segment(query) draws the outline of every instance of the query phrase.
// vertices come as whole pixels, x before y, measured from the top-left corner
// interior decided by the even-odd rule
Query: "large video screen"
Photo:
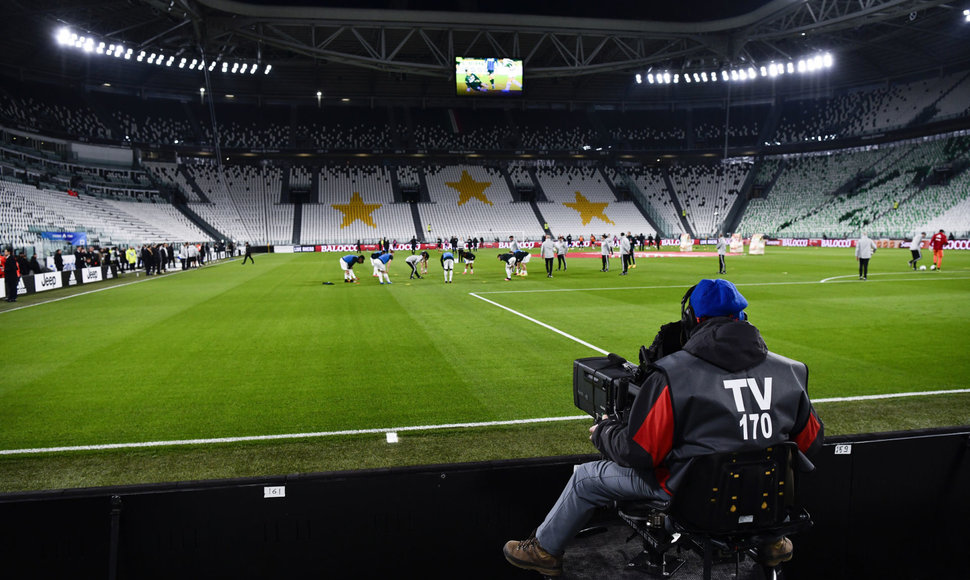
[[[506,58],[476,58],[456,57],[456,68],[455,73],[458,96],[497,96],[520,95],[523,89],[523,60]]]

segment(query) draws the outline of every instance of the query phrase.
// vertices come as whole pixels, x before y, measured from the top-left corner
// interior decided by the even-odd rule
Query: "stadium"
[[[684,294],[702,279],[729,280],[745,296],[747,316],[771,351],[807,365],[812,403],[824,425],[824,444],[798,482],[798,502],[811,514],[812,526],[793,534],[794,559],[769,571],[777,578],[966,578],[970,411],[970,103],[970,4],[929,0],[756,0],[673,4],[255,0],[7,0],[0,46],[0,245],[12,254],[5,259],[0,344],[6,354],[0,397],[0,557],[11,577],[153,578],[414,577],[529,578],[501,556],[501,545],[539,525],[577,466],[600,456],[590,441],[591,418],[574,397],[574,361],[614,353],[633,363],[665,323],[681,320]],[[564,555],[562,578],[650,578],[626,565],[643,548],[612,506],[600,509]],[[748,549],[716,563],[715,577],[769,578]],[[702,556],[685,549],[679,578],[701,577]],[[515,244],[528,258],[522,271],[505,267]],[[541,245],[547,234],[555,244],[555,260],[544,263]],[[871,239],[871,258],[857,258]]]

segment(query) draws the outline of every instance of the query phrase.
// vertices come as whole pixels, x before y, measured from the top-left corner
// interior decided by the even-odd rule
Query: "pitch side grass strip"
[[[0,456],[90,451],[139,448],[152,448],[174,446],[199,445],[261,441],[319,438],[340,436],[410,432],[533,424],[585,420],[590,420],[588,415],[539,418],[499,421],[377,428],[323,432],[231,437],[198,439],[73,446],[25,449],[0,450]],[[911,397],[945,395],[970,393],[970,389],[954,389],[933,391],[814,399],[813,404],[821,404],[839,402],[852,402]]]

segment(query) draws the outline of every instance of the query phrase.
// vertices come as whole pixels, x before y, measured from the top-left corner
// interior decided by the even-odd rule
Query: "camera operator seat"
[[[799,456],[797,446],[791,441],[752,452],[716,454],[694,458],[672,501],[617,501],[617,514],[642,538],[643,550],[627,566],[657,577],[671,577],[685,561],[667,552],[675,548],[678,555],[686,548],[702,557],[704,580],[710,580],[714,563],[735,563],[735,578],[745,557],[751,557],[758,563],[767,579],[777,578],[776,567],[766,565],[760,551],[762,546],[811,527],[812,523],[809,513],[795,505],[793,464]]]

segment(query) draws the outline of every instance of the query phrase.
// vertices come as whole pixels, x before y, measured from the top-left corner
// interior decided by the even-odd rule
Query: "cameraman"
[[[505,543],[503,551],[508,561],[517,567],[535,570],[550,577],[562,574],[562,557],[567,544],[587,522],[596,508],[611,505],[615,500],[670,499],[684,477],[692,457],[716,453],[757,450],[792,439],[802,453],[813,452],[821,446],[823,428],[807,395],[807,369],[804,364],[770,353],[756,328],[746,321],[747,301],[729,281],[704,279],[689,291],[682,302],[682,321],[663,326],[649,351],[658,357],[641,356],[641,370],[648,370],[630,410],[622,418],[605,416],[590,428],[591,441],[608,458],[578,466],[556,503],[530,539]],[[786,537],[762,547],[762,559],[771,566],[791,558],[792,544]],[[682,335],[687,341],[678,349]]]

